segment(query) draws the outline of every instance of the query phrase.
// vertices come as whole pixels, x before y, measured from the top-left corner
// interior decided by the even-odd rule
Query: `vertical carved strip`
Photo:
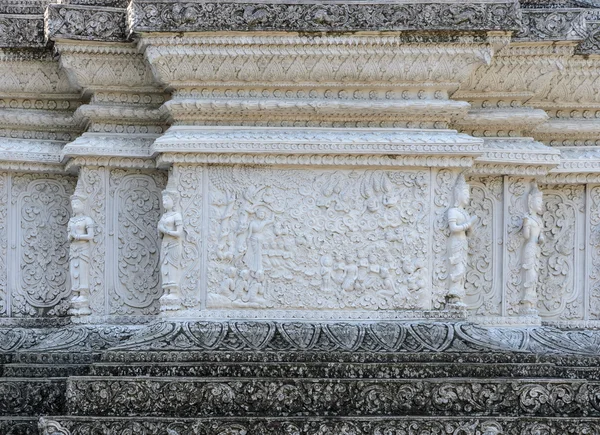
[[[105,293],[106,229],[106,188],[108,173],[107,169],[96,167],[83,167],[80,169],[77,190],[82,192],[87,197],[86,206],[86,214],[92,218],[95,223],[94,236],[91,253],[90,286],[90,307],[94,315],[102,315],[106,314],[106,309],[107,297]]]
[[[174,165],[172,171],[169,175],[174,180],[169,180],[169,185],[175,186],[180,196],[180,207],[183,219],[184,236],[181,266],[183,271],[180,288],[184,306],[189,307],[197,307],[201,301],[200,289],[203,271],[201,267],[203,247],[202,227],[203,221],[203,176],[205,169],[199,165]]]
[[[447,246],[449,234],[447,215],[448,210],[452,203],[452,194],[455,183],[458,174],[449,169],[443,169],[438,171],[435,177],[434,191],[433,230],[433,275],[432,290],[433,309],[443,309],[445,306],[445,300],[448,289],[447,279],[448,275],[447,252]]]
[[[527,203],[531,180],[529,179],[513,177],[505,177],[506,189],[506,195],[504,199],[506,203],[505,210],[505,222],[506,230],[504,263],[506,284],[505,291],[505,305],[506,311],[505,315],[512,316],[519,316],[520,301],[523,295],[522,283],[523,279],[522,272],[522,250],[524,242],[522,231],[523,223],[523,219],[528,210]]]
[[[468,180],[471,187],[471,202],[468,209],[469,214],[479,216],[479,221],[474,225],[469,238],[469,259],[466,286],[467,297],[466,302],[470,310],[478,315],[501,315],[502,286],[501,273],[496,269],[502,258],[501,246],[497,242],[502,236],[502,201],[503,185],[501,177],[487,177]]]
[[[556,186],[543,186],[545,209],[542,217],[544,224],[545,241],[541,246],[540,269],[540,282],[538,288],[538,308],[542,318],[557,320],[577,320],[583,318],[583,290],[576,279],[579,254],[577,247],[578,235],[582,230],[580,217],[584,212],[584,185],[558,185]]]
[[[160,216],[160,195],[165,183],[164,173],[144,173],[138,170],[127,170],[115,169],[110,172],[109,198],[113,231],[109,234],[110,242],[110,256],[116,260],[111,267],[112,284],[108,286],[109,300],[109,314],[125,315],[130,314],[147,315],[156,313],[158,309],[157,302],[162,293],[159,280],[159,241],[156,227]]]
[[[10,296],[8,292],[8,287],[7,282],[8,278],[7,273],[7,255],[8,239],[7,241],[8,224],[7,220],[8,214],[8,201],[9,175],[6,173],[0,173],[0,316],[10,315]]]
[[[589,250],[587,263],[589,292],[589,318],[593,320],[600,320],[600,186],[589,186],[589,210],[587,219],[589,223],[588,244],[587,246]]]
[[[70,292],[68,276],[68,254],[67,225],[70,215],[69,197],[74,191],[74,181],[73,177],[59,176],[50,177],[34,174],[14,175],[11,196],[11,206],[17,221],[13,264],[15,271],[12,304],[13,315],[40,316],[53,316],[66,314]]]

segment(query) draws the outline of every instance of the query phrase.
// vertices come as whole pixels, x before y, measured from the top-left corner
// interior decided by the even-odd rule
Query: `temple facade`
[[[600,4],[594,0],[354,1],[188,0],[0,0],[0,364],[0,393],[9,399],[0,408],[1,435],[165,434],[432,434],[493,435],[600,434],[600,117]]]

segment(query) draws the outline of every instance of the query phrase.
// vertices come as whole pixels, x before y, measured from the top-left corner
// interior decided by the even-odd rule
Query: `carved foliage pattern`
[[[445,305],[445,300],[448,288],[447,280],[448,278],[447,247],[449,235],[447,213],[452,204],[453,198],[453,189],[458,175],[450,170],[442,169],[435,174],[434,194],[433,227],[433,242],[431,255],[433,256],[433,281],[432,285],[433,295],[433,309],[442,309]]]
[[[590,188],[589,196],[590,200],[589,211],[589,226],[590,224],[589,239],[586,248],[589,249],[588,260],[588,265],[589,275],[585,278],[589,280],[589,313],[591,318],[596,319],[600,319],[600,186],[594,186]]]
[[[161,173],[146,174],[138,171],[112,170],[110,176],[110,196],[114,211],[112,218],[110,234],[114,234],[110,258],[117,260],[110,263],[114,273],[114,284],[109,286],[110,308],[109,314],[132,314],[136,311],[140,314],[151,314],[155,312],[156,302],[162,293],[159,280],[159,242],[156,228],[160,215],[160,193],[165,183],[165,176]]]
[[[505,216],[506,235],[505,248],[507,252],[506,277],[507,282],[505,292],[507,315],[515,315],[519,314],[519,305],[522,295],[521,285],[522,281],[521,257],[524,240],[522,232],[523,219],[528,210],[527,205],[527,198],[530,180],[513,177],[506,177],[505,182],[507,186],[508,195],[506,208],[508,212]]]
[[[568,320],[582,318],[583,312],[583,295],[580,289],[579,282],[576,278],[577,270],[575,269],[578,243],[578,235],[582,230],[578,224],[580,213],[584,213],[584,197],[585,191],[583,185],[559,185],[555,186],[541,186],[544,193],[544,212],[542,216],[544,228],[545,240],[541,247],[540,268],[540,284],[538,288],[538,308],[542,317],[557,318]]]
[[[16,229],[15,254],[12,266],[19,275],[13,281],[15,285],[12,302],[13,315],[64,315],[67,308],[67,298],[71,292],[68,283],[68,257],[67,224],[70,217],[70,209],[69,196],[73,193],[75,181],[72,177],[56,176],[50,179],[46,177],[32,174],[13,176],[11,199],[11,207],[19,225]]]
[[[335,309],[389,309],[430,308],[429,275],[426,262],[429,237],[429,172],[414,170],[397,171],[331,170],[314,171],[269,169],[241,166],[212,167],[210,173],[211,211],[208,266],[208,308],[257,307]]]
[[[179,4],[162,1],[134,1],[129,16],[135,31],[209,31],[227,30],[232,31],[251,30],[316,31],[390,30],[458,29],[503,30],[519,28],[518,9],[514,3],[424,3],[401,4],[389,3],[357,4],[336,2],[321,4],[299,3],[252,3],[222,2],[206,3],[202,2]]]
[[[471,201],[468,208],[469,215],[479,217],[469,236],[469,260],[466,281],[466,302],[469,308],[479,315],[491,314],[496,315],[501,315],[501,301],[502,295],[501,276],[494,271],[497,262],[501,260],[501,251],[498,253],[497,240],[502,237],[498,227],[498,220],[502,221],[502,197],[503,185],[501,177],[488,177],[468,180],[471,188]]]
[[[91,433],[99,433],[161,435],[165,434],[176,435],[216,434],[230,435],[253,434],[275,435],[286,434],[313,435],[366,434],[383,435],[391,434],[406,435],[437,434],[476,435],[498,435],[502,434],[521,435],[542,435],[553,434],[570,435],[593,434],[597,427],[596,421],[579,418],[551,419],[533,422],[517,418],[513,419],[475,418],[449,418],[437,417],[433,419],[407,417],[397,420],[352,418],[353,421],[325,418],[315,419],[303,418],[301,423],[297,419],[257,420],[250,421],[244,418],[214,419],[199,419],[192,422],[172,422],[146,419],[142,420],[126,419],[94,419],[94,421],[72,420],[63,423],[73,431],[64,435],[83,435]]]
[[[69,410],[76,415],[119,415],[123,414],[190,417],[195,416],[235,416],[249,411],[262,416],[289,415],[367,415],[371,416],[414,415],[445,416],[468,415],[472,413],[532,416],[557,416],[600,415],[599,403],[600,383],[577,380],[566,380],[562,382],[550,382],[542,380],[467,380],[421,381],[394,379],[377,380],[369,379],[321,379],[317,382],[312,379],[241,379],[237,380],[217,379],[103,379],[99,378],[75,379],[69,381],[67,399]]]
[[[8,183],[9,175],[6,173],[0,173],[0,315],[5,315],[8,311],[8,292],[9,290],[7,284],[7,250],[8,246],[7,235],[8,228],[7,226],[8,204]]]
[[[94,235],[91,252],[90,273],[90,307],[93,313],[99,315],[104,314],[106,301],[104,292],[105,286],[105,263],[106,245],[105,241],[106,233],[106,186],[108,174],[106,168],[83,166],[79,172],[78,185],[78,190],[82,190],[83,194],[87,196],[85,213],[92,218],[95,224]]]
[[[175,165],[170,176],[174,177],[180,199],[179,207],[183,217],[184,238],[183,239],[181,265],[182,274],[180,286],[184,305],[188,307],[198,306],[201,301],[200,287],[202,271],[203,241],[202,225],[203,195],[204,184],[203,179],[205,168],[199,165]]]

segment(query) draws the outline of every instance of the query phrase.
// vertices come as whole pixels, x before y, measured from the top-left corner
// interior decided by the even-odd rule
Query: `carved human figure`
[[[523,292],[520,309],[522,314],[537,314],[537,294],[536,289],[538,278],[538,261],[540,253],[540,245],[544,243],[543,226],[541,215],[543,211],[543,194],[534,183],[528,197],[528,213],[523,220],[523,224],[522,233],[525,240],[522,253],[523,285]]]
[[[248,242],[245,260],[248,267],[252,272],[263,272],[263,247],[265,236],[265,230],[267,225],[274,222],[273,218],[267,220],[267,214],[264,208],[259,208],[256,213],[256,217],[257,219],[251,222],[248,228]]]
[[[163,295],[160,299],[161,311],[176,310],[181,308],[181,298],[179,292],[179,287],[181,263],[181,256],[183,232],[183,221],[181,213],[176,210],[176,205],[177,193],[169,191],[163,191],[163,206],[165,211],[158,224],[158,230],[162,237],[160,258],[161,264],[161,277],[162,281]]]
[[[333,261],[331,257],[327,255],[323,255],[320,260],[321,266],[320,273],[322,281],[322,291],[328,292],[332,290],[332,285]]]
[[[94,235],[94,222],[91,217],[84,215],[84,197],[76,195],[71,196],[71,203],[73,214],[68,223],[68,239],[70,243],[69,257],[70,261],[69,265],[71,284],[71,288],[73,296],[70,302],[69,314],[75,316],[91,315],[91,310],[89,304],[89,284],[91,253],[91,245]]]
[[[465,208],[469,203],[470,195],[469,186],[461,173],[458,177],[454,190],[454,206],[448,210],[448,222],[450,233],[448,244],[449,264],[449,272],[450,284],[448,294],[448,303],[452,306],[461,308],[466,306],[464,302],[465,292],[465,285],[468,257],[468,241],[467,237],[469,232],[477,220],[477,216],[469,216]]]

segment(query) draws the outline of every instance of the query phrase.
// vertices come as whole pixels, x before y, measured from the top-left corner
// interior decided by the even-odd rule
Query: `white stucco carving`
[[[164,209],[164,214],[162,215],[158,224],[158,230],[162,237],[160,259],[160,263],[161,285],[164,292],[160,299],[161,311],[175,310],[181,308],[180,285],[180,275],[182,250],[181,241],[183,234],[183,220],[180,212],[176,210],[176,205],[178,201],[178,197],[175,191],[164,190],[162,194],[162,201]]]
[[[94,236],[94,223],[92,219],[84,214],[84,205],[85,197],[78,195],[71,196],[71,206],[73,214],[68,223],[68,238],[70,243],[69,252],[69,269],[70,275],[72,296],[68,313],[75,316],[87,315],[91,314],[91,310],[89,306],[89,286],[91,254],[91,246]]]
[[[463,315],[448,309],[462,307],[479,323],[516,325],[542,321],[577,326],[600,320],[598,228],[600,169],[596,80],[598,60],[578,58],[571,45],[517,41],[503,34],[429,42],[398,34],[274,35],[250,34],[141,35],[139,44],[56,41],[56,55],[0,53],[0,70],[5,78],[0,91],[0,317],[65,316],[73,298],[70,314],[91,322],[117,317],[142,321],[155,315],[254,318],[332,319],[347,318],[431,318]],[[70,210],[68,202],[76,184],[81,201]],[[530,191],[536,182],[543,197]]]
[[[528,214],[523,218],[522,231],[524,242],[522,250],[521,264],[523,276],[522,281],[523,294],[520,303],[520,312],[525,315],[533,314],[537,314],[538,295],[536,290],[538,285],[539,269],[539,258],[541,251],[540,247],[545,241],[545,237],[543,233],[543,222],[541,216],[543,212],[543,194],[538,188],[537,184],[533,184],[528,195]]]
[[[465,286],[469,253],[469,243],[467,238],[478,217],[469,215],[465,208],[469,204],[470,194],[470,187],[465,180],[464,175],[460,174],[457,179],[454,189],[454,202],[453,207],[448,210],[448,222],[450,233],[448,244],[449,280],[448,301],[450,305],[458,308],[467,306],[464,301],[465,297]]]

